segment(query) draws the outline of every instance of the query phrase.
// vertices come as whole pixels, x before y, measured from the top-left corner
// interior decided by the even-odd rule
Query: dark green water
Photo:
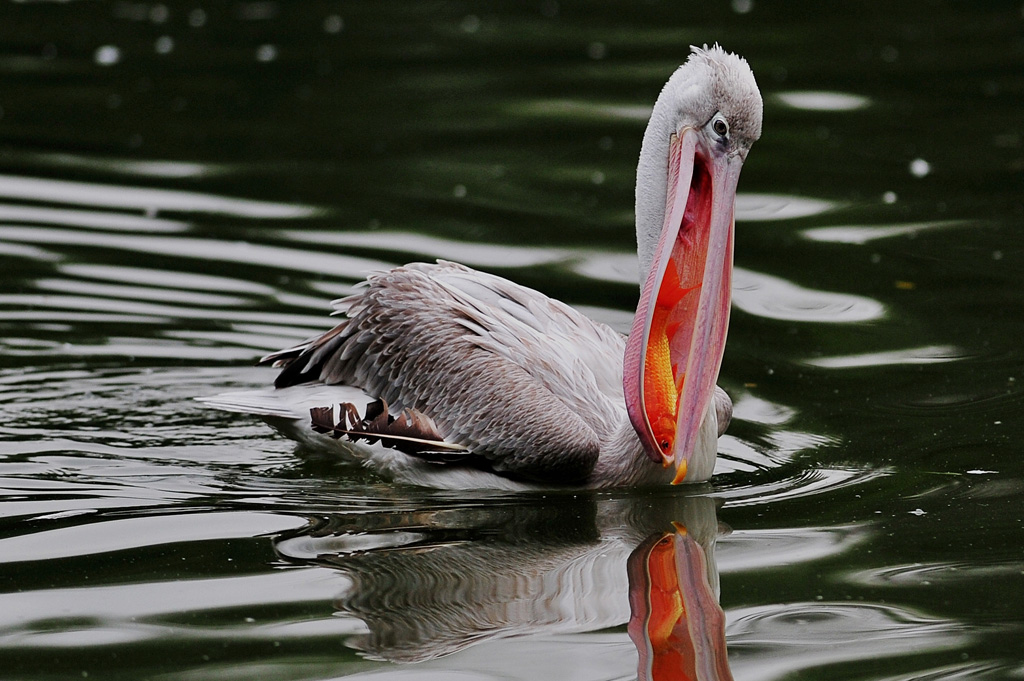
[[[645,539],[684,523],[717,563],[729,661],[735,679],[1020,679],[1024,673],[1024,462],[1020,416],[1024,402],[1024,9],[1012,2],[544,2],[10,3],[0,5],[0,673],[4,679],[629,679],[637,676],[637,650],[628,636],[627,558]],[[721,381],[737,402],[736,420],[721,446],[719,473],[710,487],[649,493],[456,496],[394,486],[293,446],[256,421],[205,410],[191,397],[267,384],[274,374],[249,367],[255,357],[327,328],[326,307],[371,268],[443,256],[529,284],[625,331],[637,296],[632,220],[633,171],[648,107],[690,44],[717,41],[749,58],[766,99],[764,134],[751,153],[740,182],[733,319]]]

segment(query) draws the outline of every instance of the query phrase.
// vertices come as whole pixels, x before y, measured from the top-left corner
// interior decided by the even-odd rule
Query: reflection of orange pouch
[[[675,681],[679,679],[691,679],[695,681],[733,681],[726,654],[725,617],[708,580],[704,551],[682,525],[676,525],[676,532],[652,535],[634,550],[627,562],[631,616],[628,625],[628,632],[639,653],[638,678],[642,681]]]

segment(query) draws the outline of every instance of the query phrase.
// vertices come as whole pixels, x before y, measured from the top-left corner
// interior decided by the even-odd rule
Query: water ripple
[[[895,237],[916,235],[922,232],[940,229],[965,226],[970,223],[963,220],[948,220],[944,221],[909,223],[900,225],[878,226],[847,225],[816,228],[804,230],[800,233],[806,239],[819,242],[853,244],[862,245],[875,240]]]
[[[818,111],[850,111],[865,108],[870,105],[870,99],[865,96],[847,93],[830,91],[790,91],[777,93],[773,96],[779,101],[787,106],[796,109]]]
[[[569,269],[579,275],[588,278],[615,283],[637,286],[639,281],[639,267],[636,253],[590,252],[576,252],[577,259],[569,264]]]
[[[925,617],[908,610],[879,604],[816,603],[796,603],[728,610],[727,635],[730,641],[731,663],[735,677],[754,681],[773,681],[813,667],[834,666],[853,661],[920,654],[964,647],[973,640],[963,624],[953,621]]]
[[[793,408],[757,397],[751,393],[747,392],[734,397],[733,412],[734,418],[766,425],[782,425],[791,420],[797,414]]]
[[[0,256],[8,256],[14,258],[24,259],[36,262],[58,262],[62,260],[63,256],[51,251],[21,244],[4,243],[0,242]]]
[[[174,271],[166,268],[155,269],[120,265],[109,265],[85,263],[67,263],[57,266],[58,271],[68,276],[89,279],[127,283],[173,290],[215,291],[267,296],[274,294],[276,289],[259,282],[243,279],[197,272]]]
[[[306,205],[279,203],[228,197],[211,194],[159,188],[149,188],[5,175],[0,175],[0,197],[78,205],[157,211],[216,214],[258,219],[291,219],[306,218],[325,214],[324,209]]]
[[[625,120],[646,123],[651,116],[652,106],[599,102],[587,100],[554,99],[552,100],[535,100],[516,103],[508,107],[510,114],[539,116],[544,118],[559,117],[570,119],[577,124],[582,119],[603,120]]]
[[[170,319],[202,319],[224,321],[266,322],[281,326],[324,328],[329,322],[324,315],[302,315],[267,312],[259,312],[242,309],[223,310],[219,308],[212,309],[153,302],[136,302],[132,297],[118,298],[107,298],[71,295],[21,294],[0,295],[0,305],[9,305],[25,308],[24,313],[17,310],[4,318],[32,318],[40,308],[65,311],[80,311],[117,313],[130,319],[147,318],[169,324]],[[190,295],[183,295],[178,300],[185,303]],[[135,338],[136,342],[145,342],[145,339]],[[54,320],[54,315],[50,314],[48,318]]]
[[[246,304],[249,300],[239,297],[220,294],[200,292],[194,285],[185,290],[168,287],[161,287],[103,284],[76,280],[52,278],[41,278],[34,282],[36,288],[44,292],[53,292],[105,299],[116,299],[161,302],[170,302],[189,306],[234,308]]]
[[[744,571],[762,570],[798,562],[810,562],[845,553],[870,538],[867,530],[864,526],[851,525],[836,527],[815,527],[736,531],[718,540],[716,551],[718,568],[723,574]]]
[[[0,204],[0,221],[12,223],[34,223],[96,229],[110,231],[133,231],[149,233],[176,233],[186,231],[189,227],[188,222],[109,211],[90,211],[38,206],[28,206]]]
[[[396,253],[395,262],[406,260],[396,254],[407,254],[414,259],[447,259],[474,267],[513,268],[528,267],[560,262],[573,258],[579,251],[561,248],[535,247],[460,241],[410,232],[338,232],[324,233],[320,231],[289,230],[282,233],[289,239],[306,244],[327,244],[343,247],[357,247]]]
[[[795,219],[818,215],[842,206],[837,202],[791,195],[741,192],[736,195],[735,206],[735,215],[737,222],[774,221]]]
[[[302,519],[290,516],[248,512],[224,512],[201,514],[183,514],[123,519],[109,519],[99,522],[0,538],[0,564],[19,562],[50,560],[180,542],[219,539],[243,538],[298,528],[305,523]]]
[[[327,271],[335,276],[361,279],[370,271],[388,269],[394,265],[382,261],[343,255],[284,248],[241,241],[233,242],[211,239],[119,234],[107,234],[50,228],[0,227],[0,239],[31,244],[49,244],[87,246],[109,249],[113,251],[125,251],[195,259],[200,261],[229,262],[265,266],[277,269],[287,269],[321,275]]]
[[[835,323],[849,323],[870,321],[883,318],[886,313],[885,307],[882,303],[869,298],[848,294],[807,289],[778,277],[735,267],[733,289],[733,305],[749,314],[779,320],[802,322]]]
[[[900,350],[827,357],[808,358],[800,361],[804,364],[825,368],[836,369],[886,366],[899,365],[915,365],[951,362],[963,359],[969,356],[966,352],[954,346],[945,345],[943,346],[929,346]]]
[[[715,470],[716,476],[740,471],[749,472],[776,468],[790,461],[799,453],[820,448],[835,442],[832,438],[823,435],[793,430],[772,430],[762,436],[762,441],[757,443],[743,440],[727,433],[719,440],[718,455]]]
[[[736,488],[724,487],[716,489],[716,496],[723,498],[729,506],[753,506],[806,497],[826,493],[830,493],[843,488],[864,484],[882,478],[890,473],[885,469],[866,469],[831,467],[802,470],[792,476],[783,479],[744,485]]]
[[[131,636],[147,624],[159,625],[161,616],[172,616],[177,620],[187,613],[233,608],[263,609],[270,605],[293,605],[305,601],[318,604],[329,601],[344,582],[344,577],[318,569],[293,569],[262,574],[220,578],[157,580],[138,584],[42,589],[0,594],[0,648],[25,646],[36,636],[46,636],[57,626],[81,632],[100,630],[108,633],[96,637],[94,644],[105,645],[112,627],[123,636]],[[151,639],[169,635],[163,626],[156,626]],[[224,635],[233,639],[239,634],[234,625]],[[90,636],[84,635],[78,641],[88,640]]]
[[[900,674],[881,678],[877,681],[979,681],[983,679],[998,679],[1013,678],[1018,679],[1024,676],[1024,667],[1018,666],[1014,668],[1004,663],[987,662],[971,662],[946,665],[929,669],[918,670],[912,673]]]
[[[875,569],[851,572],[844,578],[850,582],[870,586],[907,587],[927,587],[937,585],[949,586],[953,584],[973,579],[1006,579],[1024,574],[1024,561],[1002,562],[993,562],[989,561],[975,563],[953,562],[920,563],[888,566]]]
[[[116,173],[134,177],[151,177],[175,179],[208,177],[226,174],[232,166],[224,164],[160,160],[139,160],[115,157],[88,156],[79,154],[55,153],[25,151],[11,153],[10,156],[22,163],[64,170],[71,169],[107,173]]]

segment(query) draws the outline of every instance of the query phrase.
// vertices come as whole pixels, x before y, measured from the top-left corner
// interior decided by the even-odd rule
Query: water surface
[[[1019,4],[742,2],[682,3],[270,2],[225,3],[5,3],[0,8],[0,667],[9,678],[212,679],[625,679],[639,674],[635,599],[660,584],[652,556],[676,556],[680,581],[698,576],[723,609],[727,662],[736,680],[1020,678],[1024,671],[1024,465],[1021,453],[1024,172],[1024,21]],[[633,174],[644,122],[660,86],[693,44],[717,41],[749,58],[765,96],[764,134],[745,165],[737,208],[735,303],[721,382],[738,405],[712,484],[695,489],[581,494],[453,494],[396,486],[285,441],[256,420],[204,410],[192,397],[268,384],[273,372],[252,368],[253,358],[328,328],[327,306],[371,270],[418,259],[448,258],[534,286],[625,332],[637,297],[632,218]]]

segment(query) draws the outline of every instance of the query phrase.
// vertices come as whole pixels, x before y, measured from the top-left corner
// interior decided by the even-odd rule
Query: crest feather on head
[[[691,55],[679,71],[701,70],[704,78],[696,78],[693,82],[703,82],[706,86],[701,108],[706,110],[708,118],[716,112],[721,112],[727,119],[734,134],[742,135],[752,143],[760,137],[763,112],[763,102],[752,71],[746,60],[738,55],[726,51],[717,42],[712,46],[691,46]]]

